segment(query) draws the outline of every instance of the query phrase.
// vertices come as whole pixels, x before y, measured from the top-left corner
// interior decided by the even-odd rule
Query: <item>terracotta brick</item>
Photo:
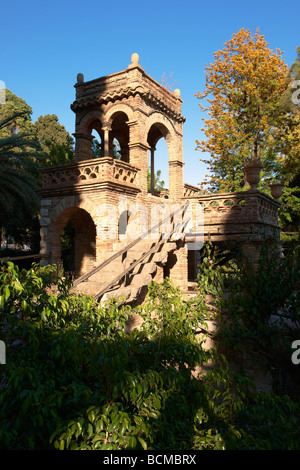
[[[44,257],[42,263],[61,263],[61,236],[68,221],[72,222],[75,228],[75,266],[77,275],[84,273],[126,244],[126,236],[119,232],[119,219],[126,217],[131,224],[134,216],[129,212],[133,204],[142,205],[147,212],[144,220],[136,213],[137,229],[142,231],[151,225],[151,211],[153,204],[173,208],[175,204],[202,204],[204,208],[204,238],[219,241],[235,240],[243,243],[248,253],[265,237],[279,239],[278,216],[279,202],[257,191],[208,195],[199,195],[197,187],[183,184],[183,124],[185,120],[181,113],[182,102],[179,90],[171,93],[147,74],[140,65],[137,55],[133,55],[131,64],[123,71],[86,82],[82,74],[77,75],[76,97],[70,108],[75,112],[75,162],[67,165],[42,169],[41,212],[41,252]],[[149,155],[160,139],[165,139],[169,155],[169,189],[165,191],[166,199],[148,193],[147,178]],[[199,260],[199,254],[188,255],[187,242],[168,254],[167,262],[157,268],[155,280],[161,281],[167,274],[176,285],[186,290],[188,286],[188,263],[190,263],[190,273],[195,271],[195,259]],[[102,154],[101,158],[92,159],[92,130],[97,130],[101,142]],[[119,142],[121,159],[112,158],[114,138]],[[112,239],[104,237],[116,228],[116,236]],[[108,208],[108,212],[102,211],[104,203]],[[125,203],[120,205],[120,197]]]

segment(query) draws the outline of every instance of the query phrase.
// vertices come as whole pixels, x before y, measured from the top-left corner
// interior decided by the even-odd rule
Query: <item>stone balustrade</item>
[[[213,194],[204,194],[196,196],[185,196],[185,201],[197,200],[203,207],[205,236],[210,238],[214,241],[237,240],[237,241],[256,240],[271,237],[278,239],[279,235],[278,214],[280,203],[271,197],[257,190],[250,190],[250,191],[227,193]]]
[[[110,181],[110,182],[135,187],[138,169],[128,163],[108,157],[93,159],[54,167],[44,168],[41,170],[42,178],[42,191],[60,189],[65,189],[74,187],[79,188],[83,186],[88,186]]]
[[[184,184],[184,197],[186,197],[197,196],[199,193],[199,188],[193,185],[192,185],[185,183]]]

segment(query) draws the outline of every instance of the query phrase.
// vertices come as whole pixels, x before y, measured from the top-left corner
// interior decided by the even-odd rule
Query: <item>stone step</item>
[[[153,261],[156,263],[161,264],[166,264],[168,257],[168,252],[166,251],[162,252],[156,252],[153,257]]]
[[[134,275],[144,273],[148,273],[152,274],[156,272],[157,268],[156,263],[152,262],[145,262],[147,263],[142,263],[138,265],[132,270],[131,274]]]
[[[122,288],[117,288],[109,291],[104,294],[101,299],[100,302],[101,305],[105,304],[108,300],[113,298],[117,298],[119,302],[119,304],[125,303],[130,301],[132,294],[131,290],[133,290],[129,287],[120,287]]]
[[[133,288],[134,287],[139,288],[147,285],[151,283],[152,281],[152,277],[151,273],[147,273],[140,273],[135,275],[133,279],[131,284]]]
[[[98,282],[88,280],[81,283],[77,286],[74,288],[74,292],[78,295],[95,295],[99,290],[100,292],[102,285],[104,288],[104,284],[102,284]]]
[[[170,252],[176,250],[177,246],[176,241],[170,240],[166,240],[164,244],[157,247],[157,251],[146,256],[143,261],[133,268],[133,270],[129,273],[113,287],[112,287],[102,296],[101,303],[105,302],[110,298],[115,297],[119,299],[120,304],[124,302],[127,303],[136,299],[142,289],[151,282],[156,273],[158,264],[162,265],[166,264]],[[142,255],[147,253],[150,249],[155,247],[155,240],[142,240],[136,245],[118,257],[96,273],[76,287],[76,292],[90,295],[94,295],[111,282],[134,262],[141,258]],[[118,251],[125,247],[128,242],[124,241],[114,243],[113,248],[116,251],[110,251],[106,253],[106,259],[108,259]]]

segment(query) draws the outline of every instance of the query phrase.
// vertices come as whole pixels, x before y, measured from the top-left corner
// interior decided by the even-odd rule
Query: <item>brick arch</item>
[[[150,147],[151,157],[151,168],[154,167],[151,171],[151,193],[154,194],[155,162],[155,150],[157,142],[163,137],[166,143],[168,152],[168,162],[169,168],[168,177],[169,195],[172,197],[181,197],[183,189],[183,174],[182,167],[183,163],[182,146],[182,136],[176,132],[174,125],[167,117],[154,111],[146,120],[145,124],[147,145]]]
[[[176,150],[178,147],[178,142],[180,138],[176,132],[173,123],[166,117],[160,113],[154,112],[145,120],[145,136],[146,144],[149,145],[148,138],[152,127],[156,125],[165,139],[167,146],[170,160],[177,159]]]
[[[71,196],[60,200],[58,204],[54,207],[49,215],[51,220],[51,224],[55,224],[59,216],[67,209],[74,207],[85,210],[90,216],[96,225],[97,208],[93,201],[88,198],[80,202],[76,196]]]
[[[147,137],[151,127],[155,124],[162,125],[160,126],[164,127],[167,132],[165,138],[169,135],[172,137],[176,138],[176,132],[173,124],[167,117],[160,113],[156,111],[152,113],[146,118],[144,126],[145,126],[145,129],[146,139]]]
[[[113,115],[119,112],[121,112],[127,115],[129,121],[133,119],[134,117],[134,112],[132,108],[128,104],[122,103],[116,103],[118,104],[114,104],[111,106],[109,108],[103,116],[104,121],[111,124]]]
[[[113,153],[113,146],[116,139],[119,147],[118,151],[120,160],[130,163],[129,162],[130,158],[129,154],[129,150],[130,130],[128,123],[131,119],[133,114],[132,110],[129,106],[125,104],[119,103],[119,104],[111,106],[109,110],[105,115],[105,120],[108,124],[110,129],[109,139],[110,145],[110,152]]]
[[[83,115],[83,116],[77,124],[76,132],[80,133],[89,134],[90,132],[90,127],[92,123],[97,122],[99,123],[99,128],[101,128],[104,120],[104,116],[102,112],[98,110],[92,110]]]
[[[75,272],[77,276],[89,270],[93,267],[93,263],[96,259],[96,236],[97,228],[94,220],[89,212],[80,205],[70,204],[68,206],[60,208],[62,209],[54,220],[51,226],[52,236],[52,256],[54,264],[60,264],[62,260],[61,241],[61,237],[68,222],[71,222],[75,230],[74,245],[74,256]]]

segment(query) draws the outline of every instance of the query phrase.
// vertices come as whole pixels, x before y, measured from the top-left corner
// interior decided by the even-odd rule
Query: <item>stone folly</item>
[[[183,182],[183,126],[185,119],[181,113],[182,100],[178,89],[171,93],[147,74],[139,63],[139,55],[134,53],[126,70],[85,82],[83,74],[78,74],[75,86],[76,96],[71,108],[75,114],[75,163],[42,169],[42,178],[40,222],[42,264],[62,262],[62,238],[66,226],[72,225],[73,263],[72,269],[78,280],[76,290],[96,295],[100,292],[103,298],[122,294],[127,302],[137,298],[152,280],[160,282],[167,276],[184,291],[188,290],[189,281],[196,279],[202,241],[209,239],[213,242],[238,241],[253,261],[258,256],[259,248],[266,239],[279,240],[278,214],[279,202],[254,188],[249,191],[221,194],[200,194],[197,187]],[[172,222],[169,237],[164,237],[163,224],[158,227],[156,238],[146,237],[139,239],[151,226],[150,218],[154,207],[159,208],[156,223],[162,222],[165,207],[171,218],[174,210],[189,208],[192,224],[187,232],[184,226],[181,233],[172,234]],[[157,195],[154,185],[155,169],[159,169],[159,163],[155,159],[155,150],[160,139],[164,139],[168,150],[169,188]],[[99,158],[93,158],[92,145],[94,130],[98,133],[101,145]],[[134,226],[137,234],[135,241],[128,236]],[[148,180],[149,161],[150,165],[150,188]],[[113,283],[125,271],[125,275]]]

